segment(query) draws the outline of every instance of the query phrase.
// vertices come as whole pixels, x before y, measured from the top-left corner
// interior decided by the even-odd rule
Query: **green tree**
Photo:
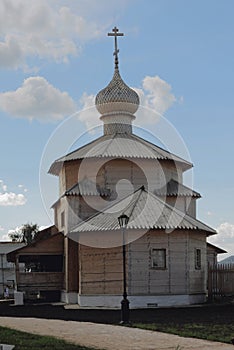
[[[13,242],[22,242],[26,244],[30,244],[35,241],[36,241],[39,233],[39,228],[37,224],[32,224],[26,223],[28,224],[24,224],[20,229],[13,232],[9,234],[10,237]]]

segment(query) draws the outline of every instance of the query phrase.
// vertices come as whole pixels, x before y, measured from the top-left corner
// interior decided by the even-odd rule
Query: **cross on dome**
[[[104,134],[124,133],[128,134],[132,133],[132,122],[135,118],[134,114],[137,110],[139,106],[139,98],[138,94],[125,83],[122,79],[119,72],[118,63],[118,54],[117,37],[125,35],[123,33],[119,33],[119,29],[115,26],[110,34],[109,32],[107,36],[114,36],[115,40],[115,49],[114,53],[115,59],[115,65],[114,74],[112,79],[108,85],[97,94],[95,100],[95,104],[97,109],[101,115],[100,119],[104,122]]]
[[[115,50],[113,54],[115,57],[115,68],[118,68],[118,56],[119,50],[117,46],[117,36],[124,36],[124,33],[119,33],[119,29],[115,26],[112,30],[113,33],[108,33],[108,36],[114,36],[115,38]]]

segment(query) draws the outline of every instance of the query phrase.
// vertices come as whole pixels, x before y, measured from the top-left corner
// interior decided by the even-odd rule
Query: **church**
[[[66,303],[78,304],[82,307],[120,307],[124,287],[132,308],[187,305],[205,302],[207,295],[208,261],[216,262],[217,254],[224,252],[217,247],[207,243],[207,237],[216,234],[215,230],[198,220],[196,216],[196,202],[201,197],[199,193],[183,184],[183,174],[193,167],[190,162],[134,134],[132,125],[140,103],[138,94],[125,83],[120,76],[117,37],[124,35],[115,27],[110,35],[115,39],[115,63],[113,76],[109,84],[96,95],[95,103],[103,125],[103,135],[95,140],[54,161],[48,172],[59,178],[59,195],[52,207],[54,211],[54,226],[41,232],[41,239],[10,254],[7,259],[16,262],[17,289],[28,295],[35,293],[38,297],[56,298]],[[125,225],[121,227],[119,217],[127,218]]]

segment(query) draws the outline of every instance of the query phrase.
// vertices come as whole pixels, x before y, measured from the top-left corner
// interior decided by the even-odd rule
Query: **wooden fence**
[[[224,298],[234,298],[234,264],[217,264],[215,265],[209,265],[208,270],[208,296],[209,300],[214,300]]]

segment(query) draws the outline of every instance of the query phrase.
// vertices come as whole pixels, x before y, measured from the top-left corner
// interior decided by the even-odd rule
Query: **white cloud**
[[[0,67],[5,68],[17,68],[21,63],[22,65],[22,56],[23,54],[19,45],[16,39],[12,37],[6,36],[4,41],[0,41]]]
[[[10,236],[10,235],[15,234],[21,235],[21,231],[23,227],[24,226],[18,226],[13,229],[8,230],[7,234],[3,235],[2,239],[7,241],[11,240],[10,241],[12,240]]]
[[[221,224],[216,228],[216,229],[218,233],[217,235],[212,236],[209,238],[209,242],[218,246],[219,246],[227,251],[228,255],[234,255],[234,224],[226,222],[225,222]]]
[[[36,119],[43,121],[55,121],[63,119],[65,115],[68,115],[74,112],[76,108],[75,103],[67,92],[62,92],[53,86],[43,77],[38,76],[28,78],[24,81],[21,87],[14,91],[10,91],[0,94],[0,105],[2,110],[16,117],[31,119],[29,120]]]
[[[154,124],[160,117],[162,115],[177,101],[176,97],[172,94],[171,90],[172,90],[171,86],[165,81],[158,76],[147,76],[143,79],[141,88],[134,88],[138,94],[140,98],[140,105],[141,107],[135,115],[140,117],[137,120],[137,124],[141,124],[141,120],[145,126],[145,124]]]
[[[4,231],[4,229],[0,224],[0,232],[3,231]]]
[[[85,93],[81,96],[80,103],[82,105],[82,109],[80,113],[78,115],[78,119],[84,123],[89,131],[91,129],[95,126],[100,125],[99,116],[99,114],[95,106],[95,95],[89,95]]]
[[[24,195],[22,194],[18,194],[11,192],[7,192],[9,193],[0,193],[0,206],[20,206],[25,204],[26,203],[26,199]]]
[[[0,193],[1,191],[6,192],[7,190],[7,186],[2,179],[1,181],[0,179]]]
[[[136,125],[146,125],[155,124],[162,114],[166,112],[177,100],[175,96],[171,93],[171,87],[168,83],[157,76],[152,77],[147,76],[143,79],[141,88],[132,88],[138,93],[140,100],[140,107],[135,117],[139,116],[136,120]],[[95,96],[84,93],[81,98],[80,102],[82,106],[82,111],[79,115],[79,119],[86,124],[87,130],[99,124],[98,113],[95,107]]]
[[[16,228],[8,230],[8,234],[21,233],[22,227],[24,226],[17,226]]]
[[[122,0],[117,3],[110,1],[102,0],[97,3],[92,0],[86,1],[80,0],[76,2],[67,0],[65,1],[43,0],[38,1],[24,0],[0,0],[0,67],[7,68],[21,68],[26,66],[27,57],[36,57],[50,59],[59,62],[66,62],[70,55],[75,55],[79,53],[84,42],[103,35],[104,31],[112,25],[113,19],[116,19],[116,9],[120,14],[121,6],[123,8],[132,0]]]
[[[13,192],[7,192],[7,186],[2,179],[1,181],[0,179],[0,206],[20,206],[25,204],[26,203],[26,199],[24,195],[22,194],[17,194]]]

